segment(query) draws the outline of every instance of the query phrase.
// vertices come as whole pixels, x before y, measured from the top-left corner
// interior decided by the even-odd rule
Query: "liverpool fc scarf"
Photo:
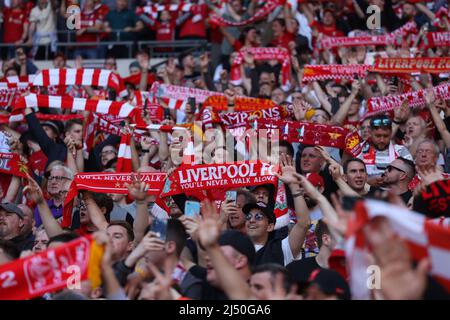
[[[117,91],[120,91],[120,77],[116,74],[109,70],[97,69],[49,69],[47,70],[43,70],[34,77],[33,84],[35,86],[45,86],[74,85],[83,86],[81,85],[91,86],[110,87]]]
[[[432,220],[427,220],[424,215],[396,206],[381,201],[371,200],[359,201],[355,206],[355,213],[348,223],[348,230],[345,247],[347,265],[350,276],[349,283],[354,299],[371,299],[370,289],[367,285],[367,266],[368,258],[371,253],[371,249],[367,242],[363,231],[363,227],[376,217],[382,217],[387,218],[395,233],[406,241],[411,255],[414,261],[419,261],[424,258],[430,259],[431,266],[430,271],[431,276],[450,291],[450,270],[448,267],[448,258],[450,255],[450,228],[441,226]]]
[[[268,99],[264,99],[249,97],[236,97],[233,106],[235,111],[249,111],[265,109],[271,108],[276,106],[272,100]],[[223,95],[219,95],[215,96],[211,96],[207,98],[203,105],[205,107],[212,107],[214,111],[224,111],[228,109],[228,102],[227,98]]]
[[[275,184],[277,180],[275,174],[278,169],[276,166],[258,161],[254,162],[241,162],[218,164],[192,165],[184,165],[175,170],[171,176],[167,178],[161,195],[163,197],[189,192],[195,192],[199,190],[211,190],[221,188],[233,189],[248,186],[253,186],[265,184]]]
[[[112,101],[75,98],[68,96],[50,96],[44,95],[30,94],[26,96],[18,98],[14,103],[13,110],[17,114],[26,108],[32,108],[36,110],[39,108],[49,108],[68,109],[74,112],[77,111],[89,111],[116,116],[123,118],[137,116],[139,112],[138,109],[128,103]]]
[[[33,255],[22,258],[0,266],[0,283],[2,288],[0,291],[0,300],[21,300],[30,299],[67,288],[71,289],[71,287],[84,280],[90,280],[93,288],[98,288],[101,284],[101,271],[100,266],[104,250],[104,248],[96,243],[91,237],[82,237],[72,241]]]
[[[117,165],[116,172],[124,173],[133,171],[132,170],[131,149],[130,145],[132,137],[132,135],[130,134],[122,134],[118,154],[118,160]]]
[[[240,27],[252,24],[263,19],[279,6],[285,4],[286,0],[268,0],[263,7],[256,11],[256,13],[251,17],[245,20],[237,22],[233,22],[225,19],[218,15],[214,13],[210,15],[210,19],[209,22],[213,25],[228,27],[232,26],[236,27]]]
[[[29,173],[29,171],[27,165],[20,158],[18,154],[14,153],[0,153],[0,173],[7,174],[20,177],[26,177],[27,173]]]
[[[258,129],[278,129],[280,138],[291,143],[301,143],[307,145],[317,145],[337,148],[342,149],[353,156],[357,156],[361,151],[360,141],[361,140],[357,132],[350,132],[349,130],[339,126],[335,126],[298,121],[272,120],[263,119],[261,120],[255,121]],[[251,128],[251,124],[247,123],[247,128]]]
[[[450,72],[450,57],[431,58],[425,57],[421,58],[380,58],[376,59],[375,64],[371,70],[372,72],[389,73],[432,73],[434,74],[439,73]]]
[[[450,32],[428,32],[422,41],[421,47],[422,49],[440,47],[449,47],[450,45]]]
[[[75,176],[65,200],[64,204],[62,226],[64,228],[70,227],[72,223],[72,214],[73,200],[78,194],[79,190],[87,190],[92,192],[107,193],[128,194],[128,189],[125,185],[132,182],[132,173],[100,173],[79,173]],[[153,195],[158,195],[162,189],[166,175],[165,173],[140,173],[141,181],[147,183],[148,189],[148,194]]]
[[[383,113],[394,109],[402,105],[403,101],[407,100],[408,105],[412,108],[425,106],[425,90],[433,90],[437,98],[440,99],[446,100],[450,99],[450,83],[445,83],[438,86],[434,87],[430,89],[423,89],[416,91],[414,91],[399,95],[391,95],[383,97],[373,97],[368,100],[367,105],[367,112],[366,116],[371,116],[378,113]]]
[[[281,81],[283,86],[289,86],[290,70],[291,65],[289,52],[284,48],[249,48],[240,50],[237,56],[234,60],[231,69],[231,73],[230,82],[235,85],[238,85],[242,83],[241,66],[244,61],[244,55],[248,52],[252,54],[255,60],[275,60],[279,61],[282,65],[281,74],[282,79]]]
[[[355,79],[356,74],[360,79],[365,77],[370,66],[364,65],[359,65],[355,64],[353,65],[307,65],[304,67],[303,80],[304,82],[320,80],[343,79],[347,79],[351,80]]]

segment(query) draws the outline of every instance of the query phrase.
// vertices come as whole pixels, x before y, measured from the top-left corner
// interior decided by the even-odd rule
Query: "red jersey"
[[[159,41],[174,41],[175,37],[176,21],[172,19],[172,20],[164,22],[162,22],[156,21],[155,25],[154,26],[156,34],[156,40]],[[168,48],[164,47],[162,48],[155,48],[156,53],[157,52],[163,52],[172,51],[172,48],[166,47]]]
[[[207,6],[204,4],[200,5],[193,5],[190,10],[192,14],[182,25],[180,31],[180,38],[188,37],[193,36],[202,38],[206,38],[206,30],[205,21],[207,17]]]
[[[274,38],[270,43],[272,46],[286,48],[288,51],[289,49],[289,44],[291,41],[295,41],[295,35],[294,33],[286,32],[280,37]]]
[[[81,28],[85,28],[94,27],[96,23],[102,22],[101,18],[98,14],[98,12],[94,10],[92,11],[85,11],[83,10],[80,15],[80,20]],[[97,42],[100,33],[96,33],[86,32],[81,35],[77,35],[76,37],[76,41],[79,42]],[[83,47],[86,48],[88,47]]]
[[[95,4],[94,10],[98,16],[98,19],[102,21],[103,22],[105,21],[106,17],[110,10],[110,8],[104,4],[100,3],[99,2],[96,6]],[[103,33],[100,33],[100,39],[104,39],[108,37],[109,35],[109,34],[105,32],[101,32]]]
[[[27,13],[26,9],[18,8],[13,9],[9,8],[3,8],[3,19],[4,21],[3,26],[4,30],[3,35],[3,43],[13,43],[17,41],[21,40],[24,29],[24,25],[28,23],[28,19],[29,15]]]
[[[315,28],[319,31],[318,32],[330,37],[340,37],[345,36],[343,32],[337,29],[335,25],[331,26],[325,26],[322,24],[316,21],[315,21],[311,24],[311,28]]]

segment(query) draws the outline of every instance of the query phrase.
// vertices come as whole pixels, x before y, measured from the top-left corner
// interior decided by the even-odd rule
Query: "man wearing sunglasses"
[[[373,186],[381,186],[383,179],[381,175],[385,170],[389,164],[397,158],[402,157],[409,160],[413,159],[407,148],[403,146],[395,144],[391,141],[392,133],[392,121],[385,115],[380,116],[376,116],[370,120],[370,135],[368,140],[363,147],[362,153],[357,157],[363,160],[366,165],[367,171],[369,178],[368,183]]]
[[[391,163],[388,166],[385,171],[382,175],[383,181],[383,187],[391,190],[401,197],[406,205],[412,196],[412,192],[409,190],[408,186],[415,174],[414,163],[412,161],[399,157]]]

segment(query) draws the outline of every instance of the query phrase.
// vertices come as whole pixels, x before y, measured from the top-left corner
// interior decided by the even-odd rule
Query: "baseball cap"
[[[316,187],[324,187],[325,184],[324,181],[323,177],[317,173],[314,172],[306,174],[306,177],[311,184]]]
[[[225,230],[221,235],[219,239],[219,246],[226,246],[228,245],[232,247],[237,251],[247,257],[249,265],[253,265],[255,258],[255,250],[254,246],[252,242],[248,236],[236,230]]]
[[[55,133],[57,135],[61,134],[60,133],[60,130],[57,124],[51,121],[46,121],[42,123],[41,126],[47,126],[51,128]]]
[[[16,205],[12,203],[1,203],[0,205],[0,209],[1,208],[7,212],[14,213],[16,213],[22,220],[25,217],[23,211]]]
[[[264,203],[260,202],[255,202],[251,203],[245,204],[242,210],[246,216],[251,210],[256,209],[260,210],[263,214],[265,216],[266,216],[269,221],[269,223],[271,223],[275,224],[276,222],[276,217],[274,213],[267,208]]]
[[[315,284],[319,286],[322,292],[328,295],[337,295],[340,299],[345,300],[350,300],[351,298],[350,289],[347,283],[337,271],[327,269],[319,268],[312,272],[309,278],[309,285]]]

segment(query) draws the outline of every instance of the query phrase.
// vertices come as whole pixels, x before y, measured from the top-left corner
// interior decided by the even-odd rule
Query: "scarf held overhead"
[[[94,289],[101,285],[101,274],[100,265],[104,249],[100,246],[90,237],[82,237],[54,248],[4,264],[0,266],[0,300],[21,300],[30,299],[67,288],[74,283],[74,276],[77,275],[76,280],[82,281],[86,280],[90,280]]]
[[[171,176],[167,178],[161,195],[163,197],[189,192],[195,192],[199,190],[209,190],[221,188],[235,189],[240,187],[261,185],[262,184],[275,184],[277,180],[275,174],[279,167],[262,162],[257,161],[255,162],[240,162],[219,164],[191,165],[182,166],[175,170]]]
[[[238,85],[242,83],[241,66],[244,62],[244,57],[247,52],[253,55],[254,59],[258,61],[263,60],[276,60],[282,64],[281,73],[281,81],[283,86],[288,86],[289,84],[290,72],[291,64],[289,52],[284,48],[266,48],[254,48],[244,49],[239,51],[237,56],[234,60],[231,69],[231,73],[230,82],[235,85]]]
[[[433,58],[425,57],[420,58],[377,58],[373,67],[370,71],[374,72],[387,73],[433,73],[431,74],[450,72],[450,57],[437,57]]]
[[[99,193],[128,194],[128,189],[125,185],[132,183],[132,173],[100,173],[79,173],[75,175],[64,203],[62,227],[70,227],[72,223],[72,213],[73,201],[78,194],[79,190],[86,190]],[[140,173],[141,180],[147,184],[148,188],[147,194],[151,195],[158,195],[163,187],[166,174],[164,173]]]

